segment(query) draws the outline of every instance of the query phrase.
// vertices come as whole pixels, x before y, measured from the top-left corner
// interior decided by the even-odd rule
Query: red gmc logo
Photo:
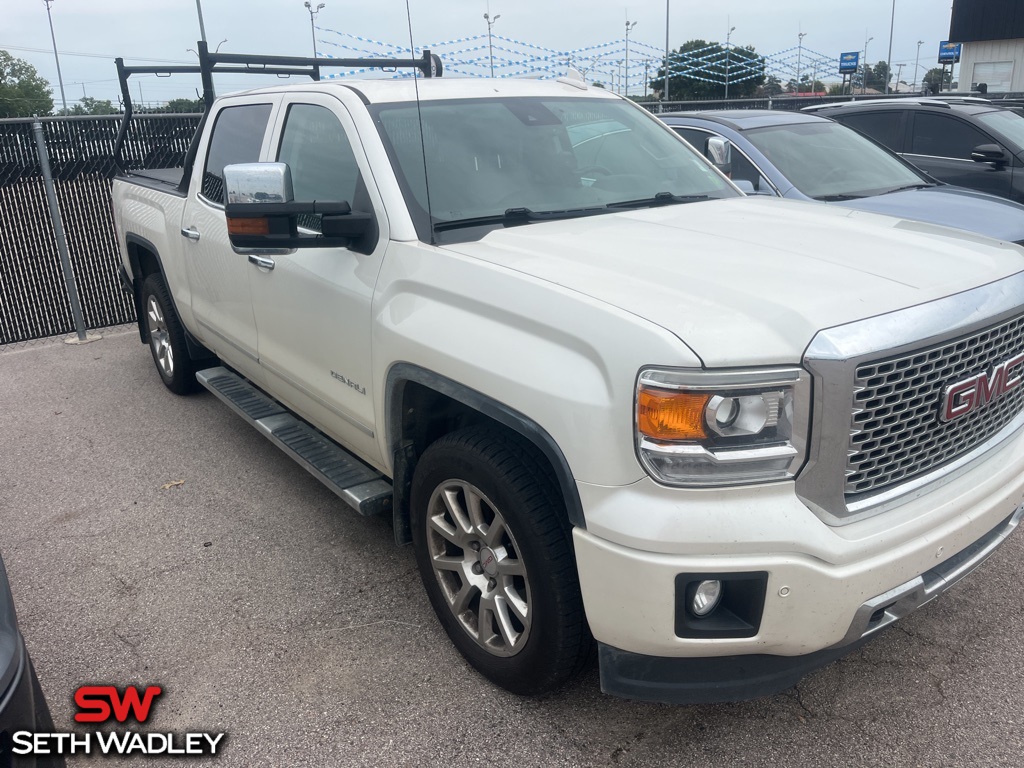
[[[949,422],[966,415],[987,405],[1021,386],[1024,379],[1024,353],[1021,353],[993,367],[990,372],[978,374],[947,386],[943,391],[940,419],[944,422]]]

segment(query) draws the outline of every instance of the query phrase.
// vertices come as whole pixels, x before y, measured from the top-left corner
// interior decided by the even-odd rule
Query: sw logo
[[[11,736],[11,753],[30,756],[94,754],[133,756],[178,755],[217,755],[227,733],[193,732],[186,733],[137,731],[130,728],[126,730],[99,730],[91,732],[71,732],[49,733],[18,731]],[[122,689],[112,685],[88,685],[77,688],[73,699],[79,711],[73,716],[76,723],[146,723],[152,714],[154,703],[164,692],[161,686],[151,685],[146,687],[126,686]],[[0,765],[7,765],[1,758]]]
[[[81,723],[105,723],[113,717],[118,723],[125,723],[130,717],[139,723],[144,723],[148,720],[153,702],[163,692],[160,686],[148,686],[140,698],[139,689],[134,686],[127,686],[122,694],[114,685],[91,685],[79,687],[75,693],[74,700],[80,711],[74,715],[75,721]]]

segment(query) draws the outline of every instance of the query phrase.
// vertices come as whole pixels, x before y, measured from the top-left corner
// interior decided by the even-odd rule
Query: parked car
[[[10,737],[17,731],[54,732],[52,718],[37,676],[18,628],[13,599],[3,565],[0,560],[0,766],[64,766],[64,759],[58,755],[50,755],[36,759],[29,756],[12,761]]]
[[[987,100],[975,98],[937,99],[922,98],[848,103],[811,107],[810,111],[834,119],[860,131],[898,153],[935,178],[948,183],[1024,202],[1024,118],[1014,110],[1000,107]]]
[[[798,199],[831,202],[848,207],[960,228],[993,237],[1024,244],[1024,206],[996,196],[937,182],[890,151],[830,119],[807,114],[762,110],[734,110],[663,114],[662,119],[721,169],[728,165],[732,179],[749,192]]]

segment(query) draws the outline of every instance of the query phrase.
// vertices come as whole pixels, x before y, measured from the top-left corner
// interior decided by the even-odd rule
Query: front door
[[[959,117],[922,111],[914,114],[911,138],[906,159],[936,178],[950,184],[969,188],[1006,198],[1011,196],[1012,172],[1010,166],[976,162],[971,159],[971,153],[976,147],[986,144],[1000,144],[995,139]]]
[[[275,395],[344,445],[368,457],[380,455],[374,435],[374,397],[371,381],[371,298],[388,237],[382,202],[369,176],[367,163],[350,115],[338,97],[326,94],[294,93],[285,97],[274,133],[271,158],[290,166],[295,201],[348,201],[354,210],[374,211],[378,232],[369,242],[349,248],[308,248],[273,257],[273,268],[249,266],[255,321],[259,330],[258,355]],[[319,218],[308,217],[299,223],[306,231],[319,232]]]

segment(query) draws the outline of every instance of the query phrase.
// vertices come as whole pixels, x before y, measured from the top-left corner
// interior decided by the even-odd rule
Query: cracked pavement
[[[83,683],[157,684],[166,689],[146,727],[156,731],[228,731],[224,752],[206,764],[229,766],[727,766],[1019,766],[1024,749],[1024,540],[1019,532],[970,578],[848,657],[806,678],[797,688],[771,698],[740,704],[682,707],[637,703],[602,695],[594,667],[566,689],[545,699],[525,700],[496,689],[466,667],[438,625],[424,596],[410,548],[395,548],[388,521],[356,517],[326,489],[207,393],[181,399],[164,390],[134,329],[113,329],[98,342],[78,347],[53,341],[0,350],[0,424],[5,441],[0,457],[0,546],[14,592],[21,627],[60,731],[71,728],[74,690]],[[145,759],[104,759],[104,765],[145,765]],[[71,758],[68,765],[90,765],[96,758]],[[189,764],[186,759],[160,758],[158,764]]]

